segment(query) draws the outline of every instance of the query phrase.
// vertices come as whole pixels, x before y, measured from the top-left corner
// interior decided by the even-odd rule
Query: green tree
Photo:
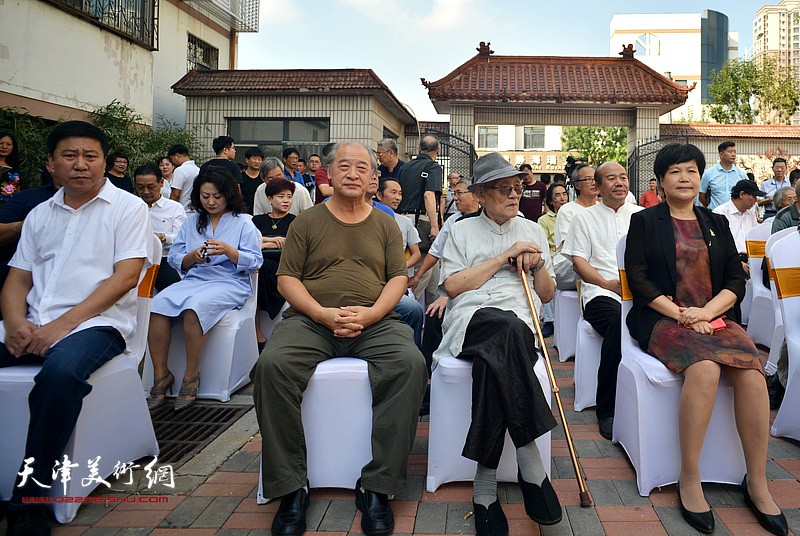
[[[751,124],[756,122],[789,124],[791,117],[797,109],[800,98],[800,85],[791,72],[781,68],[776,59],[770,56],[764,56],[753,60],[732,59],[727,61],[718,72],[712,73],[708,90],[715,103],[711,105],[710,115],[716,122],[738,124]]]
[[[186,145],[192,154],[199,151],[199,137],[196,129],[190,130],[162,120],[162,126],[152,129],[142,123],[142,118],[131,108],[115,100],[108,105],[90,113],[90,119],[109,136],[111,151],[121,150],[129,156],[129,176],[137,166],[149,162],[155,163],[158,157],[165,155],[170,146],[177,144]],[[22,185],[23,189],[39,186],[41,172],[46,160],[46,140],[52,127],[62,121],[54,121],[30,114],[25,108],[0,108],[0,130],[7,130],[13,132],[18,141],[20,152]]]
[[[579,155],[588,157],[590,166],[596,167],[603,162],[615,161],[626,167],[627,163],[627,129],[623,127],[563,127],[561,141],[562,151],[577,151]]]

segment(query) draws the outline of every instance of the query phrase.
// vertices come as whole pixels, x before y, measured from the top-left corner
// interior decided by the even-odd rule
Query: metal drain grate
[[[150,413],[160,451],[158,462],[172,465],[173,469],[179,467],[212,441],[253,407],[242,405],[216,404],[198,403],[187,409],[179,412],[174,411],[169,403]]]

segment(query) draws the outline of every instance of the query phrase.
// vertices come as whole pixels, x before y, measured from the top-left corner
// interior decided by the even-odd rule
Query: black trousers
[[[473,360],[472,418],[462,455],[490,468],[497,468],[503,449],[506,429],[518,449],[556,427],[556,422],[533,369],[537,354],[534,335],[530,328],[512,312],[493,308],[484,308],[478,310],[471,318],[459,358]]]
[[[586,303],[583,314],[585,320],[590,323],[596,332],[604,338],[601,348],[601,358],[598,373],[598,384],[596,396],[596,414],[598,419],[613,417],[614,413],[617,373],[621,357],[621,303],[607,296],[599,296]]]
[[[163,256],[159,269],[154,286],[158,291],[162,291],[169,286],[181,280],[180,276],[174,268],[168,264],[166,257]]]

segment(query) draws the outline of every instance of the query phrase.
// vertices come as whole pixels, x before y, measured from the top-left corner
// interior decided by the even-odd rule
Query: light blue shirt
[[[734,164],[729,170],[725,171],[719,163],[706,171],[702,177],[699,192],[706,193],[709,200],[708,207],[711,210],[725,203],[730,200],[731,190],[736,183],[740,180],[747,180],[748,178],[744,172]]]

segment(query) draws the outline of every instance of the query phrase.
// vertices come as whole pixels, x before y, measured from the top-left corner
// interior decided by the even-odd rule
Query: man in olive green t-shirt
[[[408,286],[402,234],[392,217],[365,203],[364,194],[378,163],[370,150],[358,142],[343,142],[332,148],[325,162],[333,190],[333,197],[299,215],[289,229],[278,270],[278,289],[291,306],[279,322],[253,370],[254,400],[262,435],[262,480],[264,497],[283,498],[272,523],[273,536],[299,536],[306,528],[305,515],[308,504],[308,485],[300,401],[317,364],[333,357],[349,356],[367,360],[373,400],[372,459],[362,470],[356,489],[356,505],[362,512],[362,528],[367,536],[384,536],[393,530],[394,522],[387,495],[399,493],[405,488],[407,462],[416,429],[418,410],[427,382],[425,360],[413,342],[413,332],[392,310]]]

